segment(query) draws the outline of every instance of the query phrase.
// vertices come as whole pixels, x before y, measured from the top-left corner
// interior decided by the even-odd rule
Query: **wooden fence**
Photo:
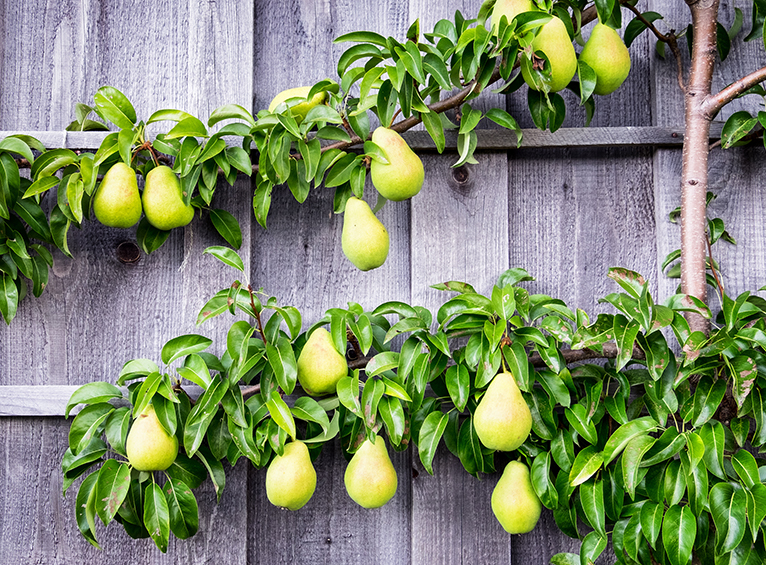
[[[133,263],[119,260],[118,245],[135,241],[135,231],[109,229],[92,222],[69,236],[74,260],[57,253],[48,288],[42,297],[25,299],[13,324],[0,330],[0,563],[227,563],[542,564],[559,551],[576,551],[580,544],[559,533],[548,511],[533,534],[511,537],[502,530],[489,509],[489,497],[498,476],[472,479],[444,448],[439,451],[430,477],[410,450],[394,456],[400,486],[396,497],[382,509],[362,510],[345,495],[342,478],[345,462],[337,444],[323,452],[317,464],[318,486],[313,500],[299,512],[278,511],[265,499],[264,474],[242,462],[227,472],[226,488],[219,505],[209,481],[200,489],[200,532],[189,541],[174,541],[164,556],[147,540],[133,541],[116,525],[98,530],[101,553],[79,536],[74,517],[74,493],[62,499],[60,465],[70,423],[62,419],[65,401],[76,386],[96,380],[114,381],[125,360],[143,357],[158,359],[161,343],[183,333],[199,332],[223,344],[228,318],[194,327],[197,313],[208,297],[231,282],[231,274],[201,250],[223,242],[205,220],[195,220],[187,229],[175,231],[162,249]],[[253,221],[249,178],[219,189],[215,204],[236,214],[244,230],[243,257],[254,285],[303,311],[305,325],[314,321],[328,308],[354,300],[369,309],[389,299],[435,308],[443,297],[428,285],[445,280],[464,280],[485,293],[507,267],[524,267],[538,279],[525,285],[593,313],[608,309],[596,299],[617,289],[605,275],[610,266],[630,267],[651,280],[651,291],[662,301],[678,283],[663,276],[660,266],[667,253],[680,246],[678,227],[668,221],[668,213],[679,204],[683,105],[673,61],[660,59],[646,34],[632,45],[633,71],[619,92],[599,100],[592,126],[583,130],[584,111],[570,103],[565,129],[553,134],[526,129],[523,148],[515,149],[515,136],[500,130],[481,131],[479,164],[455,170],[454,142],[443,155],[436,154],[422,131],[407,137],[422,154],[427,178],[421,194],[410,202],[389,203],[380,214],[391,235],[391,253],[385,266],[365,274],[355,270],[340,251],[341,218],[332,215],[332,190],[317,190],[300,206],[286,190],[275,190],[267,231]],[[97,147],[100,135],[65,133],[77,101],[89,102],[97,88],[108,83],[126,93],[144,118],[160,108],[178,108],[204,118],[225,102],[260,109],[280,90],[336,76],[335,65],[345,46],[330,43],[339,34],[364,29],[401,38],[416,17],[425,31],[459,9],[469,18],[478,12],[480,0],[405,1],[273,0],[174,3],[166,0],[94,0],[14,3],[0,0],[0,132],[22,131],[38,136],[50,147]],[[763,148],[745,148],[711,154],[711,187],[718,196],[710,210],[725,221],[739,245],[719,244],[715,249],[730,293],[756,289],[766,283]],[[741,46],[741,35],[715,82],[720,87],[746,70],[762,66],[762,45]],[[483,107],[504,106],[531,129],[523,95],[485,95]],[[686,27],[685,3],[651,0],[647,5],[667,15],[667,27]],[[725,2],[721,18],[727,25],[734,17],[733,6]]]

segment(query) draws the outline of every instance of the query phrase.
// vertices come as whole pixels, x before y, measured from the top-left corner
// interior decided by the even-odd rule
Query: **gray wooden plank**
[[[411,473],[409,452],[394,452],[389,446],[389,453],[398,476],[397,494],[383,507],[375,509],[364,509],[351,500],[345,490],[344,475],[347,464],[337,440],[326,445],[314,464],[317,474],[316,490],[310,501],[296,512],[278,508],[269,503],[265,489],[266,469],[251,473],[249,485],[250,499],[249,514],[259,518],[252,522],[249,534],[254,541],[249,547],[249,562],[285,564],[302,563],[350,564],[365,562],[376,563],[411,564],[409,549],[410,479]],[[402,524],[408,525],[407,531],[403,533]]]
[[[370,310],[384,301],[395,299],[409,301],[409,209],[407,203],[389,203],[377,214],[390,235],[390,253],[384,266],[365,273],[358,271],[344,256],[341,249],[342,216],[332,214],[333,189],[313,189],[304,204],[297,203],[286,186],[275,187],[266,231],[258,225],[252,225],[252,261],[250,271],[253,286],[276,296],[280,304],[292,304],[302,312],[304,329],[321,317],[329,307],[345,307],[350,299]],[[251,473],[249,514],[253,517],[253,542],[249,547],[250,562],[409,563],[410,497],[408,478],[410,451],[393,457],[399,476],[399,491],[395,498],[380,510],[363,511],[346,495],[342,480],[345,463],[337,441],[328,446],[317,464],[318,482],[316,495],[304,508],[294,513],[277,510],[268,502],[263,491],[264,471]],[[363,6],[341,2],[309,3],[292,0],[281,2],[269,0],[256,4],[255,24],[254,109],[264,109],[279,91],[292,87],[311,84],[328,77],[337,80],[336,65],[340,54],[352,44],[331,44],[333,38],[350,31],[366,29],[403,38],[410,21],[406,6],[392,0]],[[375,192],[369,180],[364,194],[367,201],[375,204]]]
[[[536,151],[533,157],[525,151],[510,154],[510,215],[511,265],[527,269],[538,280],[526,286],[532,292],[540,292],[562,299],[571,307],[582,308],[590,314],[609,310],[608,305],[597,305],[596,300],[618,288],[607,276],[609,267],[625,267],[652,276],[656,271],[655,227],[651,160],[648,152],[623,149],[581,150]],[[650,291],[655,292],[657,280],[650,280]]]
[[[39,1],[0,18],[5,24],[2,79],[14,89],[3,88],[0,100],[0,130],[62,131],[72,119],[75,101],[89,101],[97,88],[107,83],[125,91],[143,120],[158,109],[170,107],[186,110],[205,119],[221,103],[238,103],[250,108],[252,100],[252,64],[253,8],[250,2],[191,2],[180,5],[167,2],[82,2],[75,6]],[[208,297],[231,282],[235,275],[201,252],[207,245],[224,243],[206,220],[196,220],[187,228],[175,231],[161,250],[132,264],[122,264],[115,255],[119,243],[135,241],[134,230],[112,230],[92,222],[69,236],[74,260],[57,255],[48,290],[41,299],[24,301],[13,326],[0,328],[0,355],[6,362],[0,372],[0,383],[9,385],[36,384],[76,385],[95,380],[115,380],[122,364],[132,357],[149,357],[159,362],[160,347],[169,337],[198,331],[215,338],[219,354],[230,319],[211,322],[199,330],[194,325],[196,315]],[[162,556],[149,541],[129,541],[119,526],[99,530],[105,549],[102,553],[92,548],[79,536],[73,514],[74,496],[61,500],[60,458],[66,446],[68,422],[21,418],[2,419],[5,460],[0,466],[4,493],[0,514],[4,535],[0,543],[3,562],[74,563],[140,562],[151,563],[202,563],[214,558],[236,563],[246,562],[247,466],[232,470],[222,504],[217,507],[210,482],[200,489],[200,533],[192,540],[172,543],[169,553]],[[222,183],[213,204],[234,212],[244,227],[243,259],[249,266],[250,211],[237,212],[252,192],[248,178],[231,188]]]
[[[40,418],[15,418],[0,420],[2,435],[0,442],[6,461],[0,468],[0,540],[0,560],[4,563],[25,563],[58,564],[71,563],[100,564],[134,562],[157,564],[208,563],[212,555],[226,563],[244,564],[247,526],[246,496],[237,486],[246,483],[247,467],[243,465],[227,470],[228,486],[224,491],[219,505],[216,500],[211,483],[207,482],[194,493],[199,504],[200,532],[190,540],[180,541],[172,537],[167,554],[161,554],[150,540],[133,540],[126,535],[119,524],[114,523],[105,528],[98,520],[97,536],[103,550],[92,547],[77,531],[74,510],[78,484],[73,485],[63,499],[60,460],[67,445],[68,423],[60,419]]]
[[[412,303],[425,306],[434,312],[450,295],[430,288],[431,284],[451,280],[457,280],[470,283],[481,293],[488,293],[499,275],[508,267],[508,181],[506,165],[507,159],[504,153],[478,154],[479,164],[456,169],[449,167],[455,161],[455,155],[425,156],[426,180],[421,193],[411,200],[412,218]],[[413,517],[412,555],[414,563],[460,563],[464,562],[509,563],[511,554],[507,535],[497,542],[487,543],[487,534],[497,523],[488,505],[493,480],[477,481],[467,474],[455,457],[442,455],[434,467],[436,477],[430,478],[423,471],[413,483],[412,513]]]

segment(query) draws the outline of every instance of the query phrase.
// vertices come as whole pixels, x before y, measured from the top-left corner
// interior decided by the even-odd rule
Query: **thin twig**
[[[706,98],[702,105],[703,110],[711,120],[720,110],[724,106],[740,95],[756,85],[766,80],[766,67],[763,67],[741,78],[724,88],[716,94]]]

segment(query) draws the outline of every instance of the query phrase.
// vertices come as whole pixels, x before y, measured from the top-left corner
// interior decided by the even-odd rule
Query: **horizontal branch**
[[[754,86],[766,80],[766,66],[759,69],[741,78],[726,87],[714,95],[709,96],[702,104],[702,108],[706,115],[711,119],[721,110],[721,108]]]

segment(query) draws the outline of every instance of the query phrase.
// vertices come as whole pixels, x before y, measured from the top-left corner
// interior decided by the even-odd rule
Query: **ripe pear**
[[[424,168],[421,160],[410,148],[405,141],[396,131],[381,126],[374,131],[371,138],[386,154],[388,165],[376,159],[371,160],[370,169],[372,183],[381,196],[393,201],[400,201],[410,198],[419,192],[424,181]]]
[[[339,353],[335,347],[330,334],[325,329],[320,327],[311,334],[305,344],[297,361],[297,378],[302,388],[309,394],[315,396],[335,393],[337,383],[340,379],[348,374],[348,366],[345,356]]]
[[[509,24],[517,14],[535,10],[532,0],[496,0],[491,16],[492,30],[493,35],[497,34],[501,18],[505,15]]]
[[[266,491],[268,499],[273,505],[291,510],[297,510],[303,507],[310,499],[315,491],[317,478],[307,446],[301,441],[297,440],[285,445],[283,455],[274,457],[267,470],[266,477]]]
[[[145,215],[150,224],[159,230],[167,230],[188,225],[194,216],[194,207],[184,204],[184,197],[179,179],[168,166],[158,166],[147,173],[142,199]]]
[[[128,165],[122,162],[118,162],[111,167],[104,176],[100,185],[93,198],[93,210],[96,217],[102,224],[112,227],[123,228],[132,227],[140,219],[142,212],[141,196],[138,189],[135,171]]]
[[[376,435],[374,445],[369,439],[365,440],[353,456],[346,469],[344,477],[345,486],[349,495],[356,503],[365,508],[377,508],[386,504],[394,495],[397,489],[397,475],[388,454],[384,439]]]
[[[386,260],[389,249],[389,236],[385,227],[375,216],[366,202],[355,197],[350,197],[346,204],[342,234],[342,249],[347,258],[360,270],[367,271],[381,266]]]
[[[473,415],[473,425],[481,442],[486,448],[503,451],[511,451],[518,448],[527,438],[531,430],[532,420],[530,409],[524,399],[512,374],[504,372],[495,376],[480,401]]]
[[[151,403],[133,422],[128,434],[125,447],[128,459],[133,468],[139,471],[159,471],[167,469],[176,459],[178,452],[178,441],[175,435],[169,434],[161,425]]]
[[[589,38],[580,55],[580,59],[593,69],[597,77],[597,81],[594,93],[600,95],[607,95],[619,88],[629,74],[631,63],[629,52],[623,41],[615,30],[610,27],[599,22],[594,27]]]
[[[517,461],[511,461],[507,465],[492,494],[491,501],[491,507],[497,519],[507,532],[513,534],[527,533],[533,530],[539,519],[541,512],[541,503],[531,484],[529,469],[524,463]]]
[[[541,51],[546,55],[551,72],[550,87],[551,92],[560,91],[568,85],[574,76],[577,69],[577,57],[570,37],[563,21],[554,15],[552,19],[541,27],[531,44],[534,51]],[[525,71],[526,67],[522,65],[522,76],[531,89],[538,90],[530,74]]]
[[[305,101],[294,103],[290,108],[292,115],[299,124],[304,119],[309,111],[314,107],[325,102],[328,94],[324,91],[315,94],[310,101],[306,99],[311,89],[310,85],[285,90],[276,95],[269,104],[268,111],[273,112],[279,104],[288,100],[296,98],[301,98]]]

